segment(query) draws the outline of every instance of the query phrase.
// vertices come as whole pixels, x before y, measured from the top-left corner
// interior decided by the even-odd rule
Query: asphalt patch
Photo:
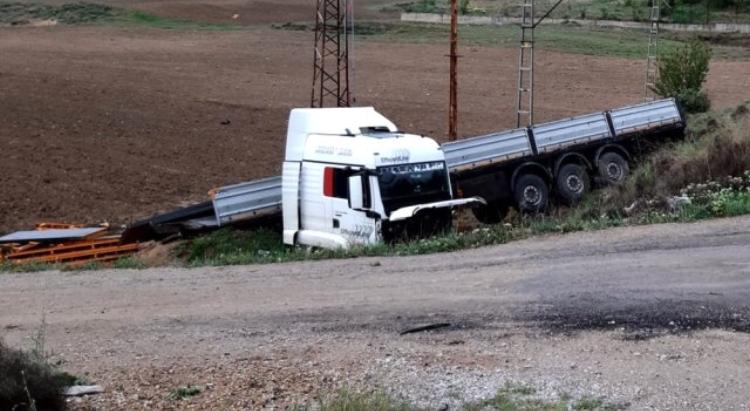
[[[689,300],[673,300],[651,301],[641,303],[619,304],[617,300],[588,300],[581,301],[561,301],[519,309],[514,314],[514,320],[554,332],[568,333],[589,330],[625,331],[624,338],[632,341],[644,340],[666,334],[678,334],[707,329],[725,329],[738,332],[750,333],[750,308],[746,305],[737,305]]]

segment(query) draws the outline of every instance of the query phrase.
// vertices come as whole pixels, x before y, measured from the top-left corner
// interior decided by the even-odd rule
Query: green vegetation
[[[0,23],[15,25],[29,24],[35,21],[54,20],[61,24],[108,24],[131,25],[162,29],[202,30],[231,30],[238,26],[226,24],[214,24],[162,17],[140,11],[126,10],[99,4],[80,2],[63,4],[58,6],[34,3],[9,2],[0,0]]]
[[[0,410],[49,410],[54,411],[66,409],[66,403],[62,395],[63,390],[74,377],[57,369],[48,363],[46,357],[39,353],[44,351],[34,350],[29,353],[7,347],[0,340]]]
[[[140,260],[134,256],[127,256],[114,261],[111,266],[116,269],[142,269],[147,268],[147,265]]]
[[[71,3],[58,6],[54,6],[42,4],[11,2],[0,2],[0,23],[15,25],[26,24],[34,20],[56,20],[60,23],[65,24],[75,24],[90,23],[114,18],[115,12],[113,8],[103,5],[88,3]]]
[[[22,264],[15,264],[8,262],[0,262],[0,273],[29,273],[53,270],[68,271],[88,271],[104,269],[110,267],[109,263],[94,262],[76,266],[69,267],[62,264],[54,264],[50,263],[34,262]],[[135,257],[129,256],[118,259],[111,263],[111,267],[117,269],[144,269],[148,266]]]
[[[126,25],[134,25],[158,29],[183,30],[198,30],[221,31],[238,29],[238,26],[227,24],[208,23],[195,21],[163,17],[140,11],[121,11],[115,22]]]
[[[578,400],[573,400],[566,396],[557,400],[549,401],[536,398],[536,391],[532,387],[520,386],[510,384],[500,390],[494,397],[487,400],[462,405],[458,409],[464,411],[561,411],[575,410],[610,411],[617,410],[622,408],[594,398],[585,398]],[[324,411],[423,411],[427,408],[421,408],[404,401],[396,399],[382,392],[362,393],[343,388],[333,395],[326,396],[313,407],[296,407],[297,411],[317,410]]]
[[[369,393],[363,393],[352,391],[348,389],[342,389],[332,395],[329,395],[321,399],[315,407],[296,407],[295,411],[319,410],[320,411],[417,411],[422,409],[413,406],[405,402],[397,400],[381,392]]]
[[[169,394],[168,398],[171,400],[187,399],[201,394],[203,390],[203,387],[191,385],[185,385],[187,386],[182,386],[175,389]]]
[[[493,398],[473,404],[467,405],[462,409],[465,411],[483,411],[487,410],[508,411],[567,411],[572,410],[613,411],[623,408],[606,403],[602,400],[588,397],[577,400],[573,400],[566,396],[554,401],[547,401],[539,399],[535,397],[536,391],[532,387],[524,386],[518,386],[510,384],[500,390]]]
[[[733,109],[696,115],[689,118],[689,129],[685,139],[662,147],[648,157],[641,160],[640,164],[623,187],[606,192],[611,207],[618,208],[627,206],[640,199],[653,199],[678,194],[684,189],[692,185],[709,183],[726,184],[730,177],[740,177],[750,169],[750,101]]]
[[[648,41],[648,33],[637,30],[592,29],[571,24],[548,26],[536,33],[537,47],[547,50],[557,50],[570,53],[631,58],[645,58]],[[356,26],[357,39],[392,42],[397,41],[413,43],[446,43],[449,35],[449,26],[440,24],[398,23],[362,22]],[[461,44],[495,47],[517,47],[519,39],[518,27],[512,26],[495,26],[469,25],[460,27]],[[681,41],[665,39],[660,42],[660,52],[671,52],[683,44]],[[287,23],[274,27],[289,30],[312,30],[312,25],[301,23]]]
[[[662,13],[662,20],[677,23],[703,24],[709,22],[750,21],[750,3],[744,0],[669,0],[670,7],[664,7]],[[563,2],[550,17],[558,19],[598,19],[628,21],[648,21],[650,17],[650,8],[651,0],[580,0]],[[516,0],[473,0],[472,4],[484,14],[497,15],[508,17],[519,17],[521,12],[520,3]],[[446,13],[447,7],[447,0],[440,1],[430,0],[414,0],[410,2],[398,3],[392,6],[387,6],[385,10],[397,10],[409,12]],[[553,1],[537,2],[537,9],[543,9],[551,5]]]
[[[653,91],[664,97],[675,97],[686,111],[692,113],[700,113],[708,111],[710,107],[710,101],[708,95],[703,89],[709,70],[709,66],[712,53],[711,48],[703,42],[697,39],[693,39],[688,44],[665,54],[659,62],[659,76]]]
[[[11,273],[25,273],[45,271],[52,270],[57,270],[62,269],[62,266],[54,264],[51,264],[36,262],[25,264],[15,264],[5,261],[0,262],[0,273],[6,272]]]
[[[382,11],[400,11],[412,13],[435,13],[446,14],[450,13],[450,0],[419,0],[415,1],[384,6]],[[473,0],[459,0],[458,5],[458,13],[462,15],[483,15],[487,14],[486,10],[479,8],[473,6]]]

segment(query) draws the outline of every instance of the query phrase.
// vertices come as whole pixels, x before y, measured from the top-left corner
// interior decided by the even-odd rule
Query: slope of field
[[[313,37],[308,33],[256,27],[235,31],[156,30],[135,27],[61,26],[46,28],[0,28],[0,102],[2,158],[0,165],[0,232],[25,227],[39,220],[121,223],[203,197],[213,187],[279,173],[288,109],[309,104]],[[354,89],[358,105],[374,105],[405,130],[443,138],[446,129],[447,63],[444,45],[365,40],[356,43]],[[643,61],[545,52],[538,53],[538,120],[547,120],[637,102],[642,97]],[[514,126],[517,50],[472,46],[463,48],[460,70],[460,134],[468,136]],[[729,106],[747,100],[750,87],[750,63],[718,60],[713,64],[707,87],[716,106]]]

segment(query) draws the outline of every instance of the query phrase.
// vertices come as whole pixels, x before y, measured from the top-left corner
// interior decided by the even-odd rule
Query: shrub
[[[713,112],[692,116],[689,121],[688,136],[685,140],[667,145],[640,161],[637,169],[623,187],[613,188],[607,193],[611,206],[621,209],[640,199],[654,199],[674,195],[692,184],[704,183],[724,178],[742,176],[746,170],[750,170],[750,114],[746,104],[737,108],[720,113]]]
[[[460,0],[459,5],[459,13],[463,15],[470,14],[471,12],[470,0]]]
[[[664,97],[673,97],[677,99],[685,110],[691,113],[706,112],[710,107],[710,102],[707,95],[702,89],[708,73],[712,52],[710,47],[698,39],[693,39],[684,46],[664,56],[659,63],[660,75],[654,88],[654,92]]]
[[[59,372],[36,355],[9,348],[0,341],[0,410],[13,410],[22,411],[35,409],[56,411],[66,409],[66,403],[62,395],[62,391],[68,378],[67,374]]]

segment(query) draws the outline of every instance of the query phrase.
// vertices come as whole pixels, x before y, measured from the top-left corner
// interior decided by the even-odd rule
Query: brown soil
[[[227,32],[201,32],[90,26],[82,27],[0,28],[0,142],[2,157],[0,169],[0,231],[22,228],[41,220],[123,223],[194,200],[203,200],[210,188],[279,173],[288,110],[309,104],[312,49],[312,34],[257,27]],[[447,83],[446,47],[434,44],[403,44],[364,40],[357,42],[354,92],[360,105],[374,105],[405,130],[443,138],[446,129]],[[644,67],[642,61],[542,52],[538,59],[538,120],[552,119],[637,102],[641,98]],[[517,50],[465,47],[460,68],[460,134],[468,136],[513,126]],[[750,96],[750,63],[739,61],[715,61],[707,86],[716,106],[736,105]],[[145,8],[180,2],[145,2],[135,4]],[[280,6],[278,16],[284,20],[296,19]],[[210,7],[219,7],[225,2],[212,2]],[[261,3],[249,2],[247,8]]]

